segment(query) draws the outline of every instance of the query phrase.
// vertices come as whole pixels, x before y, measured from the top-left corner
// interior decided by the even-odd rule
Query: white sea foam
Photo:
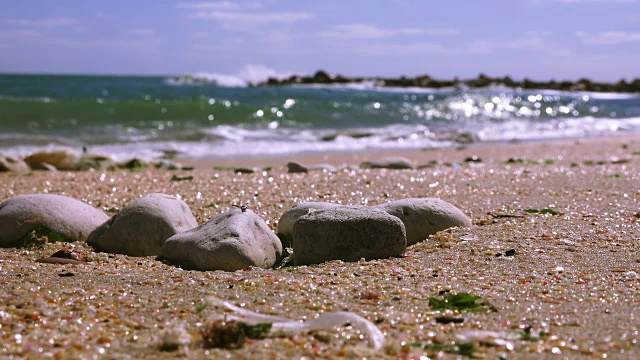
[[[127,160],[133,157],[151,160],[160,158],[166,150],[175,150],[182,156],[190,158],[220,158],[243,157],[283,156],[304,153],[327,153],[374,150],[390,150],[450,147],[456,145],[455,139],[457,132],[443,132],[423,126],[393,125],[383,128],[343,130],[338,134],[322,131],[286,129],[246,129],[230,126],[221,126],[212,131],[221,138],[216,141],[174,141],[170,140],[117,143],[89,146],[90,152],[108,155],[117,161]],[[533,123],[514,118],[501,123],[489,123],[475,133],[480,141],[537,140],[567,138],[575,138],[628,131],[640,132],[640,118],[615,119],[584,117],[541,123]],[[59,143],[46,145],[27,145],[6,147],[0,146],[0,153],[9,156],[23,157],[38,151],[65,148],[81,151],[81,145],[71,146]],[[322,137],[328,135],[338,135],[323,142]],[[352,137],[349,133],[370,135],[362,137]]]
[[[190,75],[174,77],[167,79],[166,83],[173,85],[213,84],[223,87],[246,87],[250,85],[267,81],[270,78],[283,79],[291,76],[294,72],[280,72],[263,65],[259,65],[249,64],[240,69],[236,74],[224,74],[212,72],[197,72]]]
[[[605,100],[618,100],[633,99],[640,98],[640,94],[630,93],[601,92],[573,91],[551,90],[527,90],[527,92],[538,92],[543,95],[557,95],[570,97],[581,98],[587,96],[594,99]]]

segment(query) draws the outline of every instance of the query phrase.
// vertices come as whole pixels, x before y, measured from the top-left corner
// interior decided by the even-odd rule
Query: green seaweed
[[[129,169],[138,169],[145,168],[149,166],[147,163],[142,160],[137,158],[133,158],[123,164],[123,167]]]
[[[518,334],[519,335],[519,339],[525,341],[536,341],[543,340],[548,337],[548,333],[544,331],[537,332],[535,333],[530,330],[532,330],[530,326],[527,326],[523,331]]]
[[[213,170],[220,171],[233,171],[234,169],[234,167],[227,166],[215,165],[214,167],[213,165]]]
[[[465,318],[459,317],[440,316],[435,318],[436,323],[444,324],[453,323],[463,323]]]
[[[429,344],[422,347],[425,350],[429,352],[435,352],[433,353],[444,352],[450,354],[460,355],[470,357],[475,357],[477,350],[474,344],[466,342],[453,342],[449,344]]]
[[[26,247],[32,245],[41,245],[50,242],[75,242],[76,240],[68,237],[49,228],[43,225],[38,225],[33,228],[30,231],[20,238],[2,243],[0,247]]]
[[[510,158],[507,160],[502,162],[502,164],[513,164],[534,165],[551,165],[555,164],[556,161],[553,159],[545,159],[533,160],[522,158]]]
[[[270,332],[272,325],[271,323],[248,324],[244,322],[236,321],[230,321],[218,320],[214,322],[207,324],[202,331],[202,336],[205,348],[216,348],[237,349],[242,347],[245,343],[247,338],[252,339],[263,339]]]
[[[560,215],[563,213],[553,210],[552,208],[548,208],[536,209],[531,208],[527,209],[523,209],[524,212],[530,213],[545,214],[556,215]]]
[[[259,323],[252,325],[243,322],[239,322],[238,327],[245,333],[248,338],[253,339],[263,339],[270,331],[272,327],[272,323]]]
[[[460,312],[466,312],[477,311],[490,308],[490,306],[481,302],[482,298],[479,296],[471,295],[467,293],[460,293],[456,294],[446,294],[441,298],[433,297],[429,298],[429,306],[434,310],[440,311],[447,310],[456,310]]]

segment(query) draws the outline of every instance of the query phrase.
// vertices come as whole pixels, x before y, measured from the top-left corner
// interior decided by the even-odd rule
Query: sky
[[[601,81],[640,78],[640,0],[415,0],[266,0],[244,1],[118,0],[101,1],[71,0],[2,0],[0,11],[0,73],[144,74],[173,75],[200,72],[231,74],[266,72],[277,74],[311,74],[320,69],[349,76],[412,76],[427,74],[437,78],[471,78],[483,73],[493,76],[511,76],[515,79],[529,78],[537,80],[574,80],[585,77]]]

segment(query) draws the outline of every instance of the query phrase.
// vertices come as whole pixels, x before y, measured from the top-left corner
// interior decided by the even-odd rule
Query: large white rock
[[[390,214],[399,218],[404,224],[406,230],[407,240],[407,245],[411,245],[426,239],[431,235],[439,231],[452,227],[470,227],[472,223],[470,219],[459,209],[453,205],[445,201],[435,198],[408,198],[387,203],[377,206]]]
[[[33,236],[47,236],[50,241],[84,241],[93,230],[109,219],[107,214],[83,202],[69,197],[50,194],[32,194],[13,197],[0,204],[0,247],[23,246]]]
[[[357,261],[363,258],[368,260],[402,256],[406,247],[406,236],[403,223],[397,217],[390,215],[382,209],[364,206],[341,206],[312,212],[299,218],[293,225],[293,249],[294,265],[316,264],[331,260]]]
[[[323,202],[304,202],[290,208],[283,213],[278,223],[278,235],[284,239],[287,243],[291,243],[293,236],[293,227],[295,222],[302,216],[314,211],[343,206],[339,204]]]
[[[164,242],[173,235],[195,228],[198,224],[189,207],[185,202],[171,195],[154,193],[145,196],[130,203],[108,221],[96,229],[89,235],[87,243],[98,251],[123,254],[133,256],[142,256],[159,255]]]
[[[24,160],[33,170],[50,170],[52,167],[59,170],[78,170],[78,163],[80,158],[77,153],[66,149],[59,149],[55,150],[49,150],[39,151],[28,156]]]
[[[21,159],[9,156],[4,156],[0,155],[0,172],[29,172],[30,170],[29,166]]]
[[[192,230],[174,235],[164,243],[161,253],[163,259],[186,268],[205,271],[210,270],[217,270],[234,271],[247,268],[251,266],[265,268],[273,267],[282,255],[282,246],[279,239],[259,216],[250,210],[232,209],[215,217],[204,224]]]

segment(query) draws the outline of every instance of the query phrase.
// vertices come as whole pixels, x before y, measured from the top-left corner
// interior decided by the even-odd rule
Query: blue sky
[[[4,0],[0,12],[0,72],[119,74],[179,74],[202,72],[234,74],[250,71],[309,74],[319,69],[350,76],[361,75],[391,76],[427,74],[439,78],[474,77],[481,72],[494,76],[528,77],[540,80],[589,78],[608,81],[640,77],[640,0],[499,0],[495,1],[457,0],[422,1],[398,0],[361,0],[287,1],[281,0],[225,1],[116,0],[102,1],[70,0],[47,1],[37,0]]]

